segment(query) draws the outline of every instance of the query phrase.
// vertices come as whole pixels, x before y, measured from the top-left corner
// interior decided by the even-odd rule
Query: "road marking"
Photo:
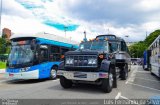
[[[131,72],[130,79],[129,77],[125,83],[126,84],[129,82],[134,82],[137,70],[138,70],[138,66],[136,66],[132,73]]]
[[[155,82],[159,82],[160,84],[160,81],[159,81],[148,79],[138,77],[134,77],[136,78],[146,80]]]
[[[120,98],[126,99],[127,100],[131,102],[129,103],[136,104],[138,105],[139,104],[129,99],[128,98],[121,95],[121,92],[118,92],[117,96],[115,98],[116,100]]]
[[[116,95],[115,99],[119,99],[120,95],[121,97],[121,92],[118,92],[117,97]]]
[[[160,93],[160,90],[153,88],[141,85],[129,82],[127,83],[129,84],[141,87],[153,90],[159,91]]]
[[[5,80],[0,80],[0,83],[7,81]]]
[[[143,73],[151,73],[148,71],[138,71],[136,72]]]

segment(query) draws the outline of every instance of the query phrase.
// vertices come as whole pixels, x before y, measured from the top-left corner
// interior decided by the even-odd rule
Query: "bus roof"
[[[71,44],[77,45],[78,47],[79,43],[70,39],[62,37],[57,35],[47,33],[43,32],[45,33],[30,34],[13,34],[10,39],[12,40],[13,39],[27,37],[39,38],[44,39],[52,40],[57,42],[61,42]]]

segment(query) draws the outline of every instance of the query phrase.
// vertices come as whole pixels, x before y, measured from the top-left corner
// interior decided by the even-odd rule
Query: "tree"
[[[0,38],[0,54],[5,54],[6,52],[7,47],[7,43],[5,39],[4,38]]]
[[[139,42],[134,44],[129,47],[130,52],[132,57],[136,57],[134,58],[138,57],[142,57],[143,55],[144,50],[145,50],[152,44],[150,43],[154,43],[153,42],[160,34],[160,30],[155,30],[154,32],[150,33],[148,37],[143,41],[139,41]]]
[[[152,42],[160,35],[160,30],[155,30],[154,32],[150,33],[150,35],[143,41],[147,44],[148,48]]]

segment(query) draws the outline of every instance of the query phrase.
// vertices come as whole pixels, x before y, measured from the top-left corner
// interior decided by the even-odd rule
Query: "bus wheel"
[[[73,84],[71,80],[69,80],[64,77],[60,77],[60,83],[62,87],[67,89],[68,88],[72,87],[72,83]]]
[[[56,66],[52,67],[52,68],[50,72],[50,79],[52,79],[52,80],[57,78],[57,72],[58,68],[59,67]]]

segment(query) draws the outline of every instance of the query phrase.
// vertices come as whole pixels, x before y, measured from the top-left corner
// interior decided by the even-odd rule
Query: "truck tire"
[[[67,89],[68,88],[72,87],[72,83],[73,84],[71,80],[69,80],[64,77],[60,77],[60,83],[62,87]]]
[[[109,73],[109,77],[107,78],[102,79],[102,86],[101,84],[102,91],[106,93],[110,93],[112,91],[113,83],[113,74],[111,73]]]
[[[58,66],[53,66],[50,71],[50,79],[53,80],[57,78],[57,74]]]
[[[114,65],[112,69],[113,79],[113,88],[117,88],[117,78],[116,69]]]
[[[125,66],[121,68],[121,78],[122,80],[126,80],[128,76],[128,65],[126,63]]]

